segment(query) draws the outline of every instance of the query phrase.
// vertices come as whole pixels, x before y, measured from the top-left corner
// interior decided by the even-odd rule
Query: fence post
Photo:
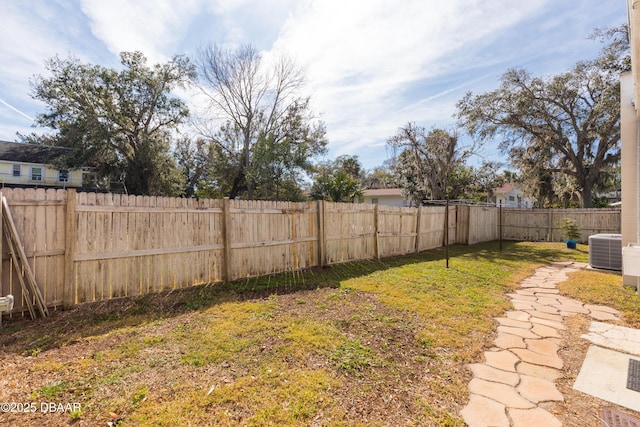
[[[417,254],[420,250],[420,234],[422,210],[422,206],[418,206],[418,209],[416,221],[416,234],[415,247],[415,251]]]
[[[446,200],[445,209],[444,240],[445,252],[446,264],[446,268],[449,268],[449,201],[448,196]]]
[[[377,202],[374,206],[374,222],[373,220],[374,228],[374,255],[376,259],[380,259],[379,248],[379,238],[378,234],[379,226],[378,222],[379,220],[378,210],[378,206]]]
[[[553,209],[549,207],[548,214],[548,236],[547,241],[553,241]]]
[[[502,200],[501,198],[500,202],[498,214],[499,216],[498,220],[499,224],[498,228],[499,230],[499,247],[501,252],[503,249],[503,213]]]
[[[224,264],[223,277],[224,281],[231,281],[233,277],[232,273],[231,258],[231,229],[230,206],[230,199],[226,196],[223,200],[223,260]]]
[[[75,189],[67,188],[67,195],[65,217],[65,251],[64,262],[65,266],[64,275],[63,300],[63,306],[66,310],[76,304],[76,287],[74,269],[74,261],[77,233],[76,211],[77,195]]]
[[[326,266],[326,256],[327,250],[326,246],[325,223],[325,200],[318,200],[317,203],[318,239],[318,250],[319,266],[322,267]]]

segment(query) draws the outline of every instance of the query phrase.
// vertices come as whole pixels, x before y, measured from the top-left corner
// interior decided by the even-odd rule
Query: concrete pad
[[[640,393],[626,388],[629,360],[635,356],[596,346],[590,346],[580,372],[573,387],[574,389],[635,411],[640,412]]]
[[[581,337],[599,346],[635,355],[640,358],[640,330],[601,322],[593,321],[590,325],[588,333]]]

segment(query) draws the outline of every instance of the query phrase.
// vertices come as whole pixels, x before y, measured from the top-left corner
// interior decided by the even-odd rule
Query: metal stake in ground
[[[449,198],[447,193],[447,196],[445,206],[445,232],[444,230],[445,238],[445,252],[446,264],[446,268],[449,268]]]

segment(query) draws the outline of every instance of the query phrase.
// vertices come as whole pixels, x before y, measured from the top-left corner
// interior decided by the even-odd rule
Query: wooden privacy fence
[[[619,234],[621,230],[621,211],[617,209],[503,209],[502,224],[502,234],[504,239],[511,240],[536,241],[564,241],[561,228],[562,218],[570,218],[575,220],[581,232],[580,242],[587,243],[590,235],[602,233],[611,234]]]
[[[47,307],[69,307],[75,304],[186,287],[364,259],[373,259],[422,251],[442,246],[447,234],[450,243],[471,244],[498,239],[498,209],[472,206],[449,206],[448,233],[445,233],[445,206],[400,208],[365,204],[330,203],[325,201],[300,203],[284,202],[171,198],[92,193],[77,193],[73,190],[37,189],[2,189],[15,223],[16,231]],[[619,232],[619,211],[594,212],[581,210],[553,211],[503,210],[503,236],[508,239],[527,240],[560,240],[557,228],[563,216],[577,218],[585,236],[598,232]],[[18,279],[16,266],[3,236],[0,296],[11,294],[15,296],[14,313],[28,310]]]
[[[133,196],[95,193],[77,193],[73,190],[7,189],[2,190],[15,221],[16,230],[47,307],[68,307],[81,303],[180,288],[356,260],[372,259],[417,252],[442,246],[444,242],[445,207],[398,208],[374,205],[319,202],[292,203],[288,202],[195,199]],[[27,305],[18,282],[14,263],[8,253],[6,237],[2,246],[2,266],[0,295],[14,294],[14,312],[25,312]],[[449,208],[449,240],[451,244],[477,242],[467,222],[472,217],[469,207],[453,206]],[[496,233],[484,236],[489,241],[497,238]]]

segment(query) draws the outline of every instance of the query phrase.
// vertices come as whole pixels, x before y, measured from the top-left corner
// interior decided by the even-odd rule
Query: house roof
[[[73,148],[58,147],[24,143],[20,143],[4,141],[0,141],[0,160],[30,163],[49,164],[61,157],[69,154],[73,152]]]
[[[518,188],[516,184],[512,183],[506,183],[500,187],[494,189],[494,193],[505,193],[513,190],[517,190]]]
[[[393,196],[402,197],[402,188],[392,188],[390,189],[369,189],[364,191],[364,196],[367,197],[385,197],[383,196],[391,197]]]

